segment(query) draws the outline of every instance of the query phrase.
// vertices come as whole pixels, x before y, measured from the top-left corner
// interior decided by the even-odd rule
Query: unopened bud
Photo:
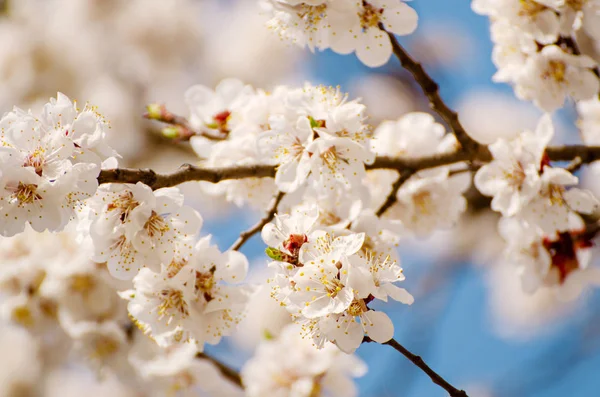
[[[164,106],[156,103],[154,103],[146,106],[146,113],[144,116],[149,119],[156,120],[161,120],[163,115]]]
[[[169,126],[162,129],[162,135],[170,139],[174,139],[179,138],[182,136],[183,128],[179,126]]]

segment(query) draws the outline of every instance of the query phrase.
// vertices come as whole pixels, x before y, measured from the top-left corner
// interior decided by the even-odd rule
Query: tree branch
[[[207,360],[213,363],[219,370],[224,377],[239,387],[243,389],[244,388],[240,374],[234,369],[223,363],[215,358],[208,355],[202,352],[196,353],[196,358],[203,359]]]
[[[207,168],[184,164],[175,172],[164,174],[160,174],[148,169],[132,169],[122,168],[102,170],[98,178],[99,184],[110,183],[133,183],[141,182],[155,189],[173,186],[190,181],[205,181],[215,183],[225,180],[232,180],[252,178],[275,177],[275,166],[267,165],[245,165],[217,168]],[[408,170],[417,171],[472,160],[475,156],[464,151],[457,151],[419,158],[398,158],[383,156],[377,157],[374,163],[366,166],[366,170],[381,169],[389,169],[401,172]],[[584,165],[600,159],[600,146],[570,145],[566,146],[557,146],[545,148],[551,161],[569,161],[578,156]],[[481,157],[477,160],[484,161]],[[489,154],[486,160],[490,159]]]
[[[273,199],[271,204],[268,210],[263,218],[248,230],[242,232],[239,237],[230,248],[230,250],[239,250],[244,243],[248,240],[255,234],[261,231],[263,227],[273,219],[277,210],[278,206],[285,195],[285,192],[279,192]]]
[[[205,181],[215,183],[225,180],[232,180],[250,178],[274,177],[275,173],[275,167],[270,165],[248,165],[217,168],[206,168],[195,166],[188,164],[184,164],[175,172],[164,174],[157,173],[150,169],[132,169],[122,168],[102,170],[98,178],[99,184],[110,183],[134,183],[141,182],[149,186],[154,190],[165,187],[175,186],[188,181]]]
[[[385,201],[380,208],[376,212],[376,216],[380,217],[390,208],[396,203],[397,199],[397,192],[406,181],[413,175],[416,171],[408,169],[407,171],[401,172],[397,179],[392,186],[392,189]]]
[[[407,358],[416,366],[429,376],[433,383],[438,385],[448,392],[451,397],[468,397],[467,393],[463,390],[459,390],[453,386],[441,376],[428,366],[420,356],[414,354],[392,338],[388,342],[382,343],[392,347]],[[373,342],[373,340],[367,336],[365,336],[362,342]]]
[[[455,111],[448,107],[439,94],[439,86],[426,72],[420,63],[416,62],[399,43],[394,34],[386,31],[390,39],[394,53],[399,60],[403,68],[410,72],[428,99],[432,109],[441,116],[451,129],[460,143],[463,149],[467,152],[475,154],[479,153],[484,156],[487,154],[487,147],[480,144],[469,136],[459,120],[458,115]],[[381,30],[385,31],[384,26],[380,26]]]

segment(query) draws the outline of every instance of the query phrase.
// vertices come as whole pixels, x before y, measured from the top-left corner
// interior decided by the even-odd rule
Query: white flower
[[[541,187],[538,194],[528,203],[518,215],[523,220],[541,228],[546,234],[551,234],[557,231],[567,231],[570,227],[570,218],[574,213],[591,214],[598,208],[599,202],[590,192],[573,187],[567,189],[566,186],[576,185],[579,179],[564,169],[544,166],[540,181],[541,181]]]
[[[571,215],[570,220],[571,230],[557,233],[553,235],[544,234],[542,230],[534,226],[509,218],[504,218],[500,224],[500,232],[507,242],[506,256],[519,270],[523,288],[526,293],[532,293],[543,287],[554,289],[558,297],[565,300],[575,299],[588,285],[600,285],[600,270],[595,267],[590,266],[592,238],[585,230],[583,223],[580,218]]]
[[[266,0],[261,2],[265,10],[274,16],[268,23],[268,27],[276,32],[283,39],[291,40],[302,47],[307,46],[312,52],[316,48],[322,50],[329,48],[338,53],[347,54],[355,51],[359,59],[368,66],[373,67],[381,66],[388,61],[392,53],[392,46],[387,33],[380,28],[381,24],[388,32],[399,35],[408,35],[416,29],[418,18],[416,12],[401,0],[338,1],[332,0],[315,0],[307,1],[285,0]]]
[[[310,159],[311,171],[315,179],[316,184],[323,189],[330,189],[338,184],[348,190],[361,188],[362,179],[366,175],[365,168],[365,164],[371,164],[374,160],[374,155],[366,150],[364,147],[349,139],[332,136],[320,131],[320,138],[315,140],[308,145],[307,150],[310,154]]]
[[[490,16],[491,19],[505,19],[524,32],[533,36],[535,40],[543,44],[549,44],[555,42],[558,37],[560,28],[559,19],[557,14],[558,6],[562,4],[562,0],[473,0],[472,5],[473,10],[478,13]]]
[[[80,114],[66,96],[59,94],[57,100],[52,100],[44,109],[44,113],[38,117],[17,108],[0,119],[0,216],[2,220],[1,235],[10,236],[23,231],[26,223],[30,223],[35,230],[62,230],[67,223],[81,206],[81,201],[93,195],[98,186],[97,177],[100,171],[100,163],[114,152],[103,142],[105,125],[100,116],[87,108]]]
[[[303,265],[291,279],[293,290],[289,297],[291,304],[290,311],[294,306],[307,318],[316,318],[332,313],[340,313],[349,307],[354,298],[355,289],[361,289],[361,273],[355,280],[355,271],[359,272],[363,269],[351,268],[347,258],[356,253],[362,247],[364,240],[364,234],[354,234],[346,236],[335,237],[328,232],[301,246],[300,260]]]
[[[136,357],[131,358],[132,364],[138,369],[141,376],[149,385],[150,395],[158,397],[168,395],[176,391],[178,396],[189,397],[208,394],[209,395],[228,397],[241,397],[242,393],[237,386],[231,385],[221,374],[214,364],[207,360],[197,358],[195,349],[193,345],[178,345],[164,351],[149,360]]]
[[[419,236],[424,236],[431,233],[438,228],[450,228],[456,223],[460,216],[466,209],[467,204],[463,194],[471,184],[467,174],[448,176],[449,170],[443,169],[421,176],[414,176],[403,184],[397,193],[397,201],[385,215],[390,219],[398,219],[402,222],[404,229]]]
[[[400,117],[397,121],[384,121],[377,128],[374,133],[373,145],[375,150],[378,155],[386,155],[410,158],[428,156],[449,151],[457,143],[453,134],[446,134],[445,128],[440,124],[435,122],[435,119],[429,113],[413,112]]]
[[[338,5],[343,2],[332,3],[326,0],[310,0],[306,1],[288,0],[262,0],[260,3],[264,11],[269,13],[273,16],[267,23],[267,27],[277,33],[282,40],[288,40],[302,47],[308,46],[312,52],[315,47],[322,49],[328,46],[330,30],[334,32],[337,31],[335,27],[330,26],[327,16],[331,5]],[[344,8],[350,8],[343,4]]]
[[[275,177],[275,182],[280,190],[286,192],[291,192],[296,190],[301,184],[305,182],[310,172],[310,155],[305,147],[312,141],[313,133],[311,122],[307,117],[299,117],[293,125],[282,115],[270,117],[269,121],[271,129],[260,135],[257,140],[259,153],[263,156],[268,156],[272,158],[277,165],[277,171]]]
[[[185,94],[186,102],[189,107],[191,112],[190,123],[196,128],[201,131],[208,131],[217,136],[221,134],[227,134],[239,123],[241,115],[239,113],[251,98],[254,92],[251,86],[247,85],[236,79],[225,79],[218,84],[214,91],[204,86],[199,85],[189,88]],[[204,139],[199,136],[192,139]]]
[[[115,277],[121,279],[132,279],[141,267],[148,266],[158,269],[160,263],[169,264],[176,254],[184,255],[191,250],[191,240],[202,226],[202,219],[198,213],[191,208],[183,205],[183,197],[177,188],[165,188],[152,191],[148,186],[138,181],[137,185],[125,184],[111,184],[99,190],[98,194],[90,204],[96,210],[90,213],[93,219],[90,231],[95,248],[94,260],[101,262],[106,261],[110,272]]]
[[[366,365],[355,356],[345,354],[331,344],[325,345],[323,349],[317,349],[308,339],[301,337],[299,327],[295,325],[288,325],[276,340],[265,340],[259,346],[255,354],[243,367],[241,373],[246,390],[246,394],[251,397],[265,396],[282,397],[292,396],[303,397],[309,397],[319,393],[337,397],[353,397],[358,395],[358,390],[350,378],[362,376],[366,373]],[[286,354],[282,355],[283,350]]]
[[[314,225],[318,218],[319,214],[316,206],[298,207],[290,214],[275,215],[275,222],[266,224],[263,228],[261,232],[262,239],[268,247],[273,248],[278,251],[277,255],[282,255],[280,260],[288,262],[298,261],[300,250],[303,244],[308,242]]]
[[[550,140],[554,132],[550,116],[546,115],[541,118],[534,133],[526,131],[513,141],[508,142],[503,139],[499,139],[489,147],[494,159],[491,163],[485,165],[476,173],[474,181],[476,187],[482,194],[494,197],[491,206],[493,210],[501,212],[504,216],[511,216],[517,213],[531,200],[536,196],[541,187],[540,170],[542,166],[542,160],[546,145]]]
[[[127,373],[131,371],[127,357],[129,346],[125,332],[123,327],[117,323],[112,321],[98,322],[79,322],[72,324],[66,329],[69,335],[74,340],[74,347],[78,353],[84,356],[93,367],[100,373],[109,371],[119,375],[123,373]]]
[[[547,112],[551,112],[563,106],[565,100],[568,96],[576,100],[588,100],[598,93],[600,86],[598,78],[590,69],[597,65],[595,61],[587,56],[568,54],[555,45],[544,46],[541,51],[530,56],[519,74],[515,76],[515,93],[519,98],[533,101],[535,105]]]
[[[235,325],[239,322],[250,292],[249,287],[232,285],[244,281],[249,263],[243,255],[235,251],[221,252],[214,246],[210,245],[210,235],[199,240],[189,258],[177,258],[168,264],[163,265],[162,273],[155,273],[146,268],[142,269],[133,281],[135,289],[121,293],[122,297],[129,300],[128,309],[139,327],[154,338],[160,346],[166,346],[179,342],[193,341],[199,350],[203,349],[204,343],[217,344],[223,335],[230,335]]]
[[[347,353],[352,353],[362,344],[365,334],[374,341],[380,343],[384,343],[393,338],[394,330],[393,323],[385,313],[368,309],[363,300],[355,300],[350,306],[346,312],[338,315],[332,315],[324,320],[321,328],[329,340],[333,341],[341,350]]]

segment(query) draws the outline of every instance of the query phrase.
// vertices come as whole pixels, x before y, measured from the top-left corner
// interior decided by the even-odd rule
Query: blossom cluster
[[[101,163],[115,154],[105,143],[107,125],[102,116],[95,111],[94,107],[87,105],[81,111],[66,96],[59,94],[57,98],[50,101],[39,115],[17,108],[0,118],[0,215],[1,221],[0,236],[12,236],[23,231],[27,223],[37,231],[52,230],[62,230],[82,207],[82,201],[94,194],[98,185],[97,178],[99,174]]]
[[[354,397],[358,395],[358,390],[352,381],[351,377],[359,377],[365,374],[367,369],[365,364],[356,357],[342,352],[331,344],[320,350],[314,348],[309,340],[301,338],[298,326],[292,324],[283,329],[275,341],[271,338],[260,344],[254,356],[243,367],[241,373],[246,389],[246,395],[250,397],[258,397],[267,395],[275,397],[286,397],[292,395],[304,396],[323,395],[338,397]],[[280,352],[286,352],[285,356]]]
[[[508,259],[516,265],[525,291],[531,293],[544,286],[553,288],[564,298],[575,298],[586,285],[600,283],[600,270],[589,266],[592,242],[595,232],[587,232],[583,216],[593,214],[598,207],[598,201],[591,192],[575,187],[579,179],[566,169],[552,166],[545,151],[554,131],[550,115],[544,115],[534,131],[525,131],[512,140],[499,139],[489,147],[494,160],[483,166],[476,174],[474,179],[475,185],[483,194],[492,197],[491,208],[503,215],[500,225],[500,232],[507,242],[506,254]]]
[[[492,39],[495,44],[492,57],[499,71],[494,76],[494,81],[513,84],[516,96],[521,99],[533,101],[535,105],[547,112],[552,112],[563,106],[565,99],[584,100],[590,99],[600,91],[597,62],[589,56],[581,54],[577,44],[573,37],[580,29],[595,39],[600,39],[600,0],[578,1],[548,0],[510,0],[506,1],[484,0],[473,0],[472,8],[476,12],[490,17]]]
[[[393,253],[393,247],[383,241],[373,241],[364,233],[326,231],[318,226],[318,209],[314,207],[277,217],[276,222],[266,225],[262,232],[263,239],[268,246],[267,255],[274,260],[270,265],[277,270],[272,280],[272,296],[294,316],[295,321],[301,325],[304,336],[311,338],[316,346],[322,348],[327,341],[333,342],[343,351],[351,353],[363,342],[365,334],[373,340],[382,343],[389,341],[393,336],[394,330],[392,322],[385,313],[373,310],[368,306],[375,299],[387,301],[388,297],[406,304],[413,303],[413,296],[393,283],[405,280],[402,270]]]
[[[415,11],[402,0],[312,0],[308,1],[288,0],[259,0],[264,12],[270,16],[267,26],[284,40],[288,40],[302,47],[308,47],[311,51],[329,49],[341,54],[348,54],[354,52],[363,63],[371,67],[377,67],[387,63],[392,53],[392,46],[388,33],[400,35],[409,35],[416,29],[418,17]]]

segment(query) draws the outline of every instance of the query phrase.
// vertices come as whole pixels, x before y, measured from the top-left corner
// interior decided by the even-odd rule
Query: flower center
[[[296,15],[305,22],[305,30],[312,32],[317,32],[319,23],[326,17],[327,4],[315,5],[310,5],[303,3],[299,5],[299,10]]]
[[[174,315],[179,314],[185,319],[189,314],[187,303],[184,299],[182,291],[174,289],[165,289],[160,292],[160,296],[161,302],[158,308],[158,314],[160,319],[166,316],[170,317],[169,322],[173,317]]]
[[[504,178],[508,181],[509,186],[514,189],[520,189],[526,179],[526,175],[525,171],[522,166],[519,162],[515,162],[510,170],[505,170],[503,174]]]
[[[335,298],[340,291],[344,288],[344,284],[342,284],[340,280],[336,278],[330,279],[326,276],[322,276],[320,280],[323,286],[324,286],[327,293],[327,296],[331,298]]]
[[[38,176],[42,176],[43,170],[43,166],[45,162],[44,158],[44,154],[45,150],[41,148],[38,148],[27,156],[24,162],[24,167],[34,167],[35,171]]]
[[[119,349],[119,342],[111,338],[104,336],[99,336],[93,343],[93,347],[94,347],[92,355],[93,358],[101,360],[109,357],[116,353]]]
[[[90,291],[94,287],[96,283],[94,279],[91,275],[87,274],[76,274],[71,277],[69,285],[71,291],[76,292],[81,294],[85,294]]]
[[[542,79],[552,79],[558,83],[564,83],[566,80],[566,65],[564,62],[555,60],[550,60],[546,69],[542,75]]]
[[[24,184],[20,181],[14,193],[14,197],[16,197],[19,206],[22,206],[26,204],[32,204],[37,200],[41,200],[42,198],[37,192],[37,184]]]
[[[431,208],[433,203],[433,198],[430,191],[422,191],[413,195],[413,202],[416,207],[420,213],[424,214],[428,214],[431,212]]]
[[[167,268],[167,276],[168,278],[172,278],[176,276],[179,272],[187,263],[188,262],[184,259],[179,260],[173,259]]]
[[[363,0],[363,11],[359,15],[361,26],[364,30],[373,27],[378,27],[382,15],[384,10],[383,8],[376,8],[367,2]]]
[[[200,272],[196,271],[195,286],[195,291],[202,294],[207,303],[214,299],[212,295],[212,291],[216,283],[214,276],[216,270],[216,266],[213,265],[208,272]]]
[[[209,128],[220,130],[218,131],[225,134],[230,132],[228,125],[228,121],[229,121],[231,117],[231,113],[229,110],[225,110],[213,115],[213,122],[205,125]]]
[[[307,235],[302,234],[291,234],[286,241],[284,241],[283,245],[286,250],[292,254],[292,256],[297,257],[300,249],[302,245],[308,241]]]
[[[521,8],[518,14],[520,16],[525,16],[532,17],[545,10],[549,8],[539,3],[534,0],[519,0]]]
[[[347,312],[349,315],[354,317],[359,316],[365,312],[369,310],[368,309],[365,302],[361,299],[357,300],[355,299],[350,305],[347,310]]]
[[[152,238],[160,234],[162,236],[166,232],[170,230],[169,225],[165,221],[162,216],[158,215],[155,211],[152,211],[151,215],[144,227],[151,238]]]
[[[125,222],[127,219],[131,211],[136,208],[140,204],[134,199],[132,191],[126,191],[122,193],[110,203],[108,204],[107,209],[108,211],[117,210],[120,214],[121,222]]]

